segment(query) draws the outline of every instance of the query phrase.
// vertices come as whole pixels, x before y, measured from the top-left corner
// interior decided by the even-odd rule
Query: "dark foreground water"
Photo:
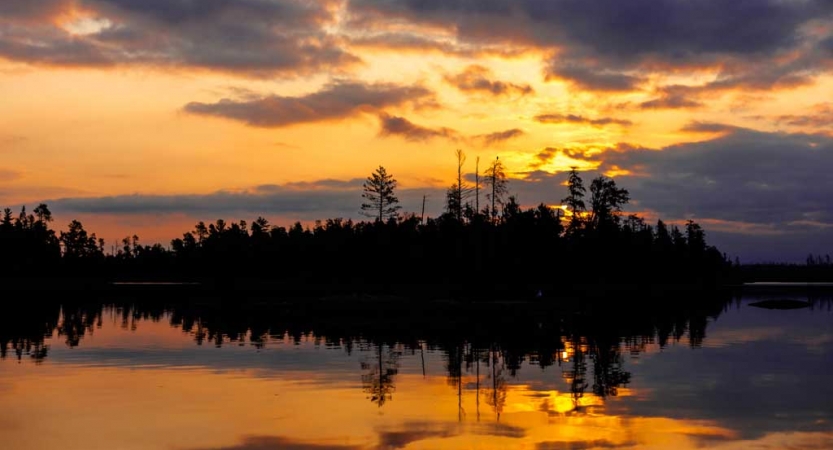
[[[747,294],[708,311],[661,312],[631,325],[628,318],[597,324],[594,317],[550,317],[499,333],[475,326],[468,336],[442,324],[442,316],[421,335],[392,327],[348,327],[333,319],[326,325],[296,325],[262,319],[250,311],[229,314],[197,307],[143,306],[123,302],[109,305],[46,307],[4,319],[0,335],[0,449],[36,449],[87,450],[103,449],[261,450],[434,449],[487,449],[510,448],[546,450],[616,449],[833,449],[833,316],[830,300],[814,299],[812,307],[790,310],[769,310],[749,306],[749,302],[771,297],[808,299],[805,294]]]

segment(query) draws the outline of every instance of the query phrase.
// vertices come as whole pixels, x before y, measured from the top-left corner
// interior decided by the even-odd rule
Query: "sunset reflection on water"
[[[55,331],[45,339],[46,357],[35,358],[23,350],[19,359],[9,347],[0,365],[0,441],[3,449],[103,449],[260,450],[517,448],[543,450],[605,449],[650,449],[833,448],[833,391],[826,381],[832,368],[833,314],[823,308],[799,311],[764,311],[743,305],[731,307],[710,323],[701,347],[693,347],[684,339],[661,346],[655,341],[639,345],[623,344],[618,352],[605,354],[581,338],[562,336],[563,348],[548,356],[554,363],[542,366],[536,362],[542,355],[513,356],[508,348],[417,344],[333,341],[309,333],[298,339],[287,334],[260,340],[247,336],[221,345],[195,345],[198,328],[171,327],[171,311],[156,320],[136,316],[125,322],[121,309],[107,307],[74,347],[68,346],[66,334]],[[613,357],[622,361],[604,365],[600,360]],[[597,376],[598,369],[609,372],[605,378]]]

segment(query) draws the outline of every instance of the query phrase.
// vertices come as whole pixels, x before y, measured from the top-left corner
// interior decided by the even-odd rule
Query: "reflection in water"
[[[774,311],[745,307],[755,296],[733,301],[679,302],[638,310],[615,308],[594,313],[481,306],[460,322],[436,317],[458,317],[447,311],[359,311],[352,314],[343,307],[263,309],[244,302],[219,308],[216,302],[183,301],[176,304],[131,301],[20,307],[0,318],[0,439],[9,449],[50,448],[305,449],[466,448],[746,448],[753,446],[832,449],[833,389],[827,379],[833,366],[833,315],[829,298],[813,298],[810,310]],[[85,434],[100,434],[95,444],[81,438]]]
[[[362,379],[364,392],[368,394],[370,401],[382,407],[386,401],[390,400],[395,390],[394,381],[394,377],[398,372],[398,360],[401,355],[401,352],[389,347],[387,351],[383,351],[384,345],[380,344],[376,345],[375,356],[361,363],[361,369],[366,372],[362,375]]]

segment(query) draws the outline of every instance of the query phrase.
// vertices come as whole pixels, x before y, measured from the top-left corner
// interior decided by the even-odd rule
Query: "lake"
[[[363,313],[364,321],[338,314],[299,314],[273,309],[219,307],[193,300],[182,304],[118,299],[7,308],[0,323],[0,448],[81,450],[142,449],[210,450],[493,449],[579,450],[584,449],[737,449],[762,448],[833,449],[833,314],[829,295],[759,291],[697,307],[651,309],[630,314],[540,313],[525,315],[512,305],[493,317],[477,314],[478,305],[463,306],[474,318],[464,323],[439,310],[423,314],[419,326],[412,314]],[[749,303],[778,297],[811,302],[809,307],[786,310],[759,309]]]

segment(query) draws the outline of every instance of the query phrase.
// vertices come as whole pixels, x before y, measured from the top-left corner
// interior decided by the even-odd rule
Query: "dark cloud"
[[[637,76],[614,72],[607,70],[597,70],[585,67],[574,65],[563,66],[558,64],[554,64],[548,68],[546,75],[547,80],[555,78],[565,80],[582,89],[590,91],[613,92],[621,91],[622,92],[635,90],[644,80]]]
[[[470,65],[462,73],[455,75],[449,75],[445,77],[446,81],[460,90],[466,92],[477,92],[486,93],[495,96],[502,96],[511,94],[526,95],[534,92],[533,88],[527,84],[518,84],[490,79],[493,75],[489,69],[485,67],[477,65]]]
[[[558,78],[574,83],[578,88],[599,91],[629,91],[638,88],[645,72],[676,73],[680,68],[720,70],[720,75],[709,89],[763,88],[804,84],[820,72],[830,70],[830,37],[806,32],[809,23],[829,23],[833,18],[833,4],[827,0],[807,0],[797,1],[769,0],[728,2],[721,0],[600,0],[596,1],[574,0],[495,0],[476,2],[465,0],[351,0],[352,21],[363,28],[388,29],[397,24],[406,23],[413,27],[421,26],[426,33],[439,29],[438,35],[452,34],[458,42],[488,46],[503,45],[532,47],[551,51],[553,55],[547,69],[547,78]],[[668,99],[661,103],[679,106],[679,99]]]
[[[322,180],[257,186],[250,189],[237,191],[223,190],[206,194],[159,195],[141,194],[95,197],[91,196],[79,197],[77,193],[45,201],[56,214],[65,214],[69,217],[79,214],[128,216],[159,215],[181,215],[210,221],[219,217],[233,218],[277,216],[286,219],[309,221],[334,217],[351,218],[359,217],[363,179],[358,178],[350,180]],[[423,194],[435,199],[444,198],[445,190],[430,188],[399,188],[397,194],[405,211],[417,211],[421,208]],[[443,206],[438,200],[428,202],[429,214],[441,212]]]
[[[595,126],[618,125],[627,127],[633,125],[632,121],[624,119],[619,119],[606,117],[594,119],[588,118],[580,115],[568,114],[543,114],[535,116],[534,120],[541,123],[554,124],[583,124]]]
[[[633,198],[641,200],[639,204],[675,217],[693,216],[760,224],[773,224],[784,227],[791,223],[810,219],[833,224],[833,201],[826,193],[833,189],[833,181],[826,174],[833,170],[833,139],[818,135],[768,133],[738,129],[722,137],[704,142],[675,145],[659,151],[644,149],[604,153],[601,171],[612,165],[650,174],[643,178],[634,178],[630,183],[634,187]]]
[[[490,146],[504,142],[525,135],[524,131],[518,128],[481,135],[475,136],[475,139],[482,141],[485,146]]]
[[[8,18],[18,20],[42,19],[54,16],[63,11],[71,5],[71,0],[25,0],[23,1],[5,1],[0,4],[0,18]]]
[[[633,447],[638,444],[635,442],[616,443],[608,440],[598,439],[599,440],[577,441],[547,441],[536,444],[536,450],[583,450],[609,448],[618,448]]]
[[[0,56],[11,60],[65,66],[83,66],[104,67],[113,65],[120,57],[119,52],[115,50],[107,48],[87,39],[68,37],[67,32],[50,25],[37,25],[21,26],[14,24],[5,24],[0,18]]]
[[[382,112],[379,116],[381,127],[380,136],[400,136],[411,141],[425,141],[436,138],[443,138],[452,140],[456,140],[460,138],[459,133],[452,129],[443,127],[439,128],[430,128],[418,125],[402,117],[394,116]]]
[[[197,2],[186,0],[80,0],[75,2],[45,1],[21,1],[3,2],[15,5],[33,3],[28,7],[0,5],[0,56],[17,61],[67,66],[102,66],[118,64],[136,64],[201,68],[259,77],[278,75],[301,75],[323,70],[337,70],[358,63],[358,58],[344,51],[335,37],[329,35],[323,27],[334,21],[332,0],[313,2],[298,0],[208,0]],[[74,4],[91,13],[89,20],[96,20],[99,25],[83,32],[74,34],[46,19],[33,23],[24,19],[33,15],[56,16],[69,11]]]
[[[253,212],[306,215],[325,211],[335,213],[339,216],[349,215],[357,210],[353,205],[360,199],[362,179],[344,181],[336,180],[324,180],[312,182],[290,183],[279,185],[262,185],[246,191],[220,191],[210,194],[196,195],[130,195],[84,198],[65,198],[46,201],[56,209],[70,212],[100,214],[144,214],[148,213],[165,214],[179,213],[193,215],[208,214],[217,215],[247,213]]]
[[[639,106],[642,109],[690,109],[699,108],[705,106],[699,101],[695,100],[679,95],[663,95],[663,96],[647,101],[640,103]]]
[[[706,0],[695,2],[683,0],[633,0],[626,2],[614,0],[585,1],[581,0],[528,0],[520,2],[509,0],[474,2],[466,0],[395,0],[384,2],[372,0],[353,0],[350,7],[360,23],[374,22],[381,27],[384,20],[404,20],[456,30],[459,39],[483,41],[523,42],[546,46],[568,45],[613,60],[660,55],[663,59],[683,61],[705,55],[765,53],[793,47],[800,39],[800,27],[810,20],[829,16],[833,8],[824,0],[791,1],[767,0],[728,3],[720,0]]]
[[[828,38],[819,43],[819,46],[822,50],[827,52],[831,55],[833,55],[833,36],[832,36]]]
[[[416,124],[405,118],[388,114],[383,112],[379,116],[381,126],[380,137],[400,136],[409,141],[426,141],[437,138],[447,139],[451,141],[465,141],[472,144],[480,144],[484,146],[492,146],[521,136],[526,133],[520,129],[513,129],[467,137],[455,130],[447,127],[431,128]]]
[[[814,106],[806,115],[782,115],[775,118],[776,123],[780,125],[784,125],[800,127],[821,128],[828,128],[833,126],[833,104],[827,103]]]
[[[359,450],[363,447],[358,446],[329,444],[324,444],[306,443],[283,437],[259,436],[246,437],[240,444],[230,446],[214,447],[205,447],[192,450],[297,450]]]
[[[694,133],[726,133],[741,130],[741,128],[727,124],[695,121],[689,123],[682,127],[680,131]]]
[[[710,221],[709,228],[731,234],[767,235],[774,242],[783,238],[798,242],[812,235],[817,240],[819,233],[828,235],[827,241],[833,241],[833,199],[827,194],[833,191],[833,179],[829,175],[833,169],[833,139],[825,135],[768,133],[711,124],[700,124],[699,129],[722,131],[725,135],[712,140],[671,146],[661,150],[639,149],[607,152],[600,157],[603,161],[600,172],[616,167],[634,172],[640,176],[621,177],[620,182],[631,191],[631,197],[638,202],[637,208],[655,211],[667,219],[678,220],[689,218]],[[725,248],[745,256],[760,252],[753,248],[742,248],[734,241],[727,239]],[[811,252],[815,245],[805,240],[790,252],[790,257]]]
[[[320,91],[300,97],[269,96],[256,99],[246,99],[238,100],[224,99],[216,103],[208,103],[192,102],[185,106],[185,111],[194,114],[213,116],[239,121],[251,126],[275,128],[298,124],[343,119],[365,112],[375,112],[382,108],[423,100],[431,96],[431,92],[422,87],[409,87],[390,84],[367,84],[356,82],[337,82],[326,86]]]
[[[396,52],[436,52],[469,58],[485,56],[515,57],[524,53],[524,49],[500,45],[496,46],[476,45],[442,39],[409,32],[395,32],[385,31],[376,33],[348,38],[351,46]]]

